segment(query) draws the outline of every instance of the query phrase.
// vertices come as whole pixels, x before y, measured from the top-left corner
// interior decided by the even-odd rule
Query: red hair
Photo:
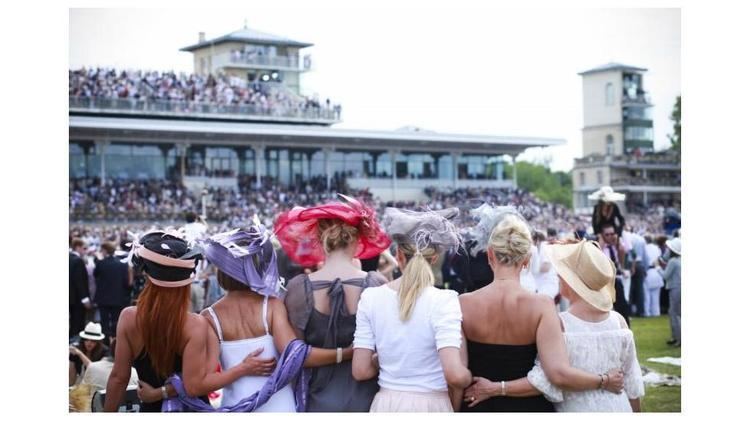
[[[136,306],[136,325],[140,329],[144,343],[145,352],[149,355],[152,366],[158,375],[165,378],[173,373],[176,358],[180,353],[183,340],[183,332],[190,309],[190,302],[191,286],[187,285],[182,287],[172,288],[159,287],[148,281],[138,298]]]

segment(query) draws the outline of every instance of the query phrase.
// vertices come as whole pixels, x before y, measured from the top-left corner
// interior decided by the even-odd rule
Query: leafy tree
[[[517,167],[518,187],[533,193],[542,200],[563,205],[570,208],[572,207],[572,180],[570,174],[565,172],[553,172],[544,165],[526,162],[516,162]],[[513,165],[505,165],[505,179],[512,179]]]
[[[677,152],[681,152],[681,95],[677,97],[670,119],[673,121],[673,134],[669,136],[671,143],[671,148]]]

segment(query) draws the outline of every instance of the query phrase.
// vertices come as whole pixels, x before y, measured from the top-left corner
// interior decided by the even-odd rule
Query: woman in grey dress
[[[343,349],[351,347],[355,330],[357,306],[363,288],[381,285],[387,281],[379,272],[363,272],[355,264],[357,258],[370,258],[378,255],[390,245],[390,239],[377,223],[373,210],[352,199],[342,195],[344,203],[331,203],[310,208],[297,207],[279,216],[274,229],[282,246],[291,259],[305,267],[315,267],[318,263],[323,262],[319,270],[309,274],[302,274],[290,279],[286,286],[287,292],[284,300],[290,321],[300,339],[315,347],[337,349],[339,355],[343,355]],[[368,412],[378,388],[377,379],[361,382],[354,380],[350,361],[339,358],[337,364],[312,369],[310,373],[309,393],[306,407],[308,412]]]

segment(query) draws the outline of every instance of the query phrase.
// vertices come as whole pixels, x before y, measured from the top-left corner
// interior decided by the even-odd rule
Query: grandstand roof
[[[190,52],[205,47],[215,45],[227,42],[235,42],[268,44],[272,44],[298,47],[303,48],[312,46],[313,44],[305,42],[296,41],[288,38],[275,35],[251,29],[246,27],[217,38],[200,42],[180,49],[180,51],[186,51]]]
[[[439,133],[422,131],[416,132],[346,129],[312,126],[176,120],[140,119],[105,117],[69,116],[70,140],[108,140],[117,142],[172,143],[230,144],[237,145],[264,144],[268,146],[320,147],[327,146],[343,149],[373,149],[382,150],[391,148],[411,151],[418,150],[440,152],[453,152],[514,155],[523,152],[526,148],[559,145],[566,143],[564,139],[552,138]]]
[[[606,64],[578,73],[580,75],[585,75],[602,72],[611,71],[621,70],[625,71],[644,72],[648,70],[645,68],[641,68],[633,66],[626,65],[619,63],[611,62]]]

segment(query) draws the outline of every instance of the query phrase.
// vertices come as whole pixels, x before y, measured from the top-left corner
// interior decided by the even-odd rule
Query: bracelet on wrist
[[[343,361],[343,350],[341,347],[337,347],[336,350],[336,363],[339,364]]]
[[[506,383],[503,379],[503,381],[501,381],[501,390],[500,392],[501,396],[506,396],[507,394],[506,387]]]
[[[166,386],[162,386],[161,389],[161,393],[163,401],[168,399],[168,395],[167,391]]]
[[[604,376],[603,374],[599,374],[600,381],[599,382],[598,389],[603,389],[604,383]]]

